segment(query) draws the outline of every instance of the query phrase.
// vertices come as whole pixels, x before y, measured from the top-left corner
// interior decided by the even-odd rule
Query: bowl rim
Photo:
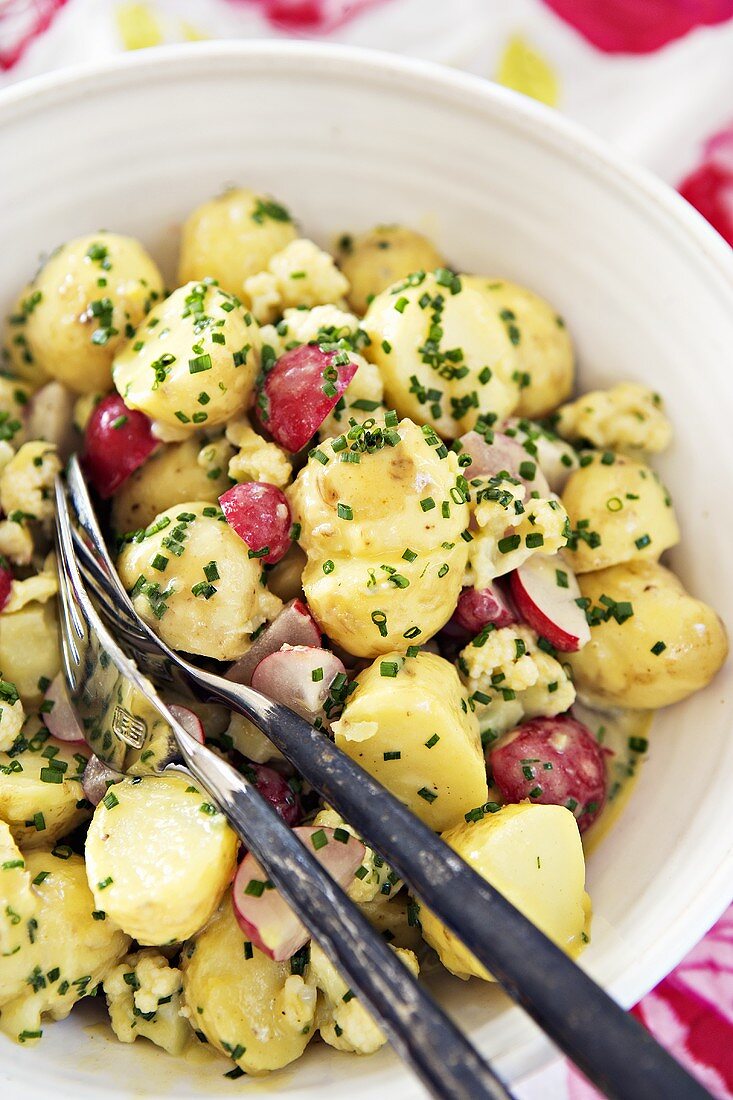
[[[192,80],[206,72],[221,71],[221,62],[266,64],[269,72],[295,65],[317,72],[343,73],[352,78],[356,70],[366,79],[411,91],[486,117],[489,113],[495,123],[519,129],[529,140],[541,143],[636,204],[643,203],[646,213],[677,238],[704,268],[710,292],[720,296],[733,314],[733,250],[718,232],[672,187],[643,167],[628,162],[606,142],[557,110],[481,77],[440,64],[378,50],[326,42],[257,39],[198,42],[149,48],[35,76],[0,89],[0,139],[5,126],[50,106],[56,107],[89,91],[119,88],[145,74],[146,81],[158,83],[180,79],[183,67]],[[730,902],[733,877],[733,826],[730,842],[717,867],[711,870],[705,889],[679,908],[675,918],[662,929],[653,950],[646,955],[643,976],[629,967],[606,987],[611,994],[627,1009],[665,977],[710,928]],[[552,1049],[546,1040],[521,1051],[522,1077],[548,1063]]]

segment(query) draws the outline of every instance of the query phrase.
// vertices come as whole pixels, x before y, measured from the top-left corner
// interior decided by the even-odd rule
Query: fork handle
[[[447,1016],[417,982],[396,955],[355,906],[253,787],[232,767],[185,733],[176,735],[187,767],[210,793],[235,829],[261,862],[276,885],[363,1001],[383,1023],[392,1043],[434,1096],[450,1100],[512,1100],[504,1084]]]

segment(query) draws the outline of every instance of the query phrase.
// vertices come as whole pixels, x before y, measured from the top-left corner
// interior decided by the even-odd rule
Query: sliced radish
[[[291,514],[286,497],[280,489],[266,482],[248,482],[235,485],[218,499],[229,525],[249,548],[250,556],[260,557],[265,564],[274,564],[283,558],[290,547]]]
[[[287,603],[278,615],[257,638],[248,652],[230,667],[226,675],[227,679],[240,684],[249,685],[254,671],[258,664],[271,654],[279,651],[283,645],[317,647],[321,645],[321,634],[307,607],[300,599],[296,598]]]
[[[522,620],[543,637],[556,649],[569,652],[578,650],[590,640],[590,631],[584,611],[578,606],[577,601],[581,596],[580,588],[573,572],[559,555],[535,554],[509,575],[512,596]]]
[[[13,572],[7,560],[2,556],[0,556],[0,613],[9,600],[11,592],[13,579]]]
[[[60,457],[64,462],[76,448],[77,437],[73,419],[75,396],[66,386],[54,381],[40,388],[31,398],[27,424],[27,435],[29,439],[41,439],[56,445]]]
[[[256,947],[275,961],[286,961],[310,939],[310,934],[276,889],[272,885],[258,860],[249,852],[240,865],[233,883],[233,903],[235,916],[242,930]],[[346,830],[323,827],[303,826],[293,830],[340,887],[348,887],[365,854],[365,846]]]
[[[470,483],[472,477],[495,477],[502,473],[506,473],[526,486],[529,492],[536,492],[543,497],[549,494],[550,488],[535,456],[529,454],[517,440],[498,432],[493,432],[493,441],[489,444],[478,432],[470,431],[460,438],[461,450],[458,454],[468,454],[472,459],[472,463],[462,471]]]
[[[82,787],[85,798],[94,806],[98,805],[109,789],[111,785],[122,780],[124,776],[107,765],[93,754],[88,761],[82,776]]]
[[[170,704],[169,709],[173,716],[190,736],[191,736],[200,744],[205,744],[205,734],[203,725],[199,717],[191,710],[184,706],[176,704]]]
[[[517,616],[508,596],[497,581],[483,589],[465,588],[459,598],[454,617],[458,625],[473,635],[478,634],[487,624],[492,624],[499,628],[508,626],[517,622]]]
[[[254,764],[242,769],[250,780],[255,783],[258,791],[272,806],[288,825],[292,827],[298,825],[303,815],[302,808],[299,797],[293,790],[285,777],[275,769],[262,764]]]
[[[85,742],[84,731],[69,697],[63,673],[58,673],[49,686],[45,694],[45,704],[50,708],[41,712],[42,720],[53,737],[61,741],[78,743]]]
[[[338,361],[344,356],[344,352],[325,352],[315,345],[303,345],[287,352],[280,357],[266,376],[256,401],[256,413],[260,423],[283,448],[295,453],[303,448],[335,407],[357,370],[357,363]]]
[[[345,667],[339,658],[329,650],[314,647],[285,645],[277,652],[269,655],[258,664],[252,675],[251,684],[253,688],[274,701],[282,703],[311,722],[319,718],[323,721],[330,716],[326,713],[331,686],[337,676],[343,677],[342,684],[346,683]]]
[[[86,428],[82,460],[85,470],[99,494],[105,498],[110,497],[136,469],[140,467],[159,444],[152,434],[150,421],[143,413],[128,409],[119,395],[113,393],[102,400],[91,415]]]

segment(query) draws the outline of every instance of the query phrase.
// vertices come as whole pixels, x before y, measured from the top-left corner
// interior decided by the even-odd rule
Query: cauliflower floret
[[[254,431],[247,417],[244,416],[228,423],[226,430],[226,439],[240,450],[229,460],[228,469],[229,477],[238,482],[259,481],[268,482],[282,489],[290,482],[292,475],[292,466],[285,452],[276,443],[267,441]]]
[[[516,569],[537,550],[549,555],[566,546],[569,529],[567,514],[558,497],[527,497],[527,488],[522,484],[511,479],[491,477],[475,489],[474,523],[478,526],[469,545],[469,561],[466,582],[478,588],[488,587],[495,578]]]
[[[603,391],[594,391],[583,395],[575,401],[562,406],[554,416],[557,433],[569,440],[587,440],[597,447],[633,454],[662,452],[669,444],[672,436],[672,426],[663,411],[662,399],[658,394],[638,383],[624,382]]]
[[[320,992],[316,1014],[316,1024],[324,1041],[336,1049],[362,1054],[373,1054],[385,1044],[386,1037],[368,1012],[353,995],[349,997],[349,987],[314,940],[311,945],[309,976]],[[418,976],[419,966],[415,953],[407,949],[393,949],[403,963],[414,976]]]
[[[11,442],[15,448],[22,443],[24,438],[24,412],[29,400],[29,393],[28,388],[16,379],[0,376],[0,434],[3,440]]]
[[[336,341],[344,339],[351,345],[358,346],[356,338],[360,330],[358,317],[334,304],[327,304],[308,309],[300,307],[286,309],[280,322],[276,325],[269,324],[262,327],[261,334],[263,345],[270,345],[278,358],[293,346],[320,340]]]
[[[234,449],[225,436],[220,436],[207,442],[198,452],[196,457],[197,465],[206,471],[208,479],[216,483],[221,477],[222,471],[227,468],[230,461],[234,455]]]
[[[31,561],[34,548],[33,537],[28,527],[23,524],[19,517],[12,520],[0,520],[0,554],[18,565],[28,565]]]
[[[0,477],[0,507],[10,519],[16,518],[23,522],[40,522],[49,532],[54,513],[53,494],[54,477],[62,468],[54,446],[41,440],[23,444],[12,460],[5,466]]]
[[[336,266],[332,257],[308,239],[301,238],[293,241],[271,258],[266,272],[261,272],[248,278],[244,283],[245,294],[252,304],[252,311],[257,319],[263,322],[269,321],[290,307],[303,306],[312,307],[341,302],[349,289],[349,282]]]
[[[155,950],[143,950],[127,957],[107,975],[103,982],[113,1031],[121,1042],[132,1043],[139,1036],[145,1037],[172,1054],[178,1055],[182,1052],[192,1034],[189,1024],[181,1012],[182,976],[180,970],[172,966],[164,956]]]
[[[245,290],[250,303],[250,309],[257,321],[262,325],[269,324],[281,313],[282,300],[277,277],[268,271],[262,271],[248,278],[245,282]]]
[[[25,720],[25,712],[15,684],[0,679],[0,751],[5,752],[9,751],[20,732]]]
[[[384,389],[379,369],[360,355],[350,352],[350,359],[357,364],[357,369],[345,393],[328,418],[324,421],[319,430],[319,436],[322,441],[339,435],[349,427],[349,421],[353,418],[360,421],[365,417],[372,417],[380,423],[386,410],[383,403]]]
[[[380,898],[386,901],[400,890],[402,882],[381,857],[365,844],[365,852],[361,867],[357,869],[353,882],[349,885],[347,892],[350,898],[361,906]],[[365,843],[353,827],[332,809],[326,808],[319,812],[313,822],[314,826],[323,826],[334,829],[339,828],[347,831],[353,836]]]
[[[471,695],[482,732],[491,731],[498,736],[525,718],[555,715],[566,711],[575,701],[575,688],[561,663],[538,646],[535,632],[524,626],[497,629],[486,628],[459,654],[458,667]]]
[[[23,580],[13,579],[10,595],[2,611],[9,614],[20,610],[30,603],[44,604],[54,597],[58,590],[58,585],[54,554],[50,552],[44,563],[43,570],[34,576],[29,577]]]

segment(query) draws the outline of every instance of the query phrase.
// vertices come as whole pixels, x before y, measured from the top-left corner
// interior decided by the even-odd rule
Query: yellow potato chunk
[[[201,929],[217,907],[234,871],[238,840],[222,815],[199,788],[186,776],[166,775],[125,780],[115,785],[98,805],[88,831],[86,843],[87,874],[97,907],[106,911],[117,924],[142,944],[157,945],[185,940]],[[141,843],[141,838],[149,838],[149,843]]]
[[[300,1057],[312,1036],[317,993],[310,980],[291,973],[290,962],[274,962],[249,943],[236,922],[229,895],[209,924],[184,950],[181,963],[185,1000],[191,1023],[217,1050],[231,1058],[249,1075],[260,1075],[280,1068]]]
[[[588,941],[587,930],[590,918],[590,902],[585,890],[585,864],[580,836],[573,813],[564,807],[523,803],[505,806],[474,821],[462,822],[443,834],[443,838],[469,865],[494,886],[544,933],[571,956],[576,956]],[[421,905],[420,914],[424,938],[437,952],[444,967],[461,978],[476,976],[490,981],[494,979],[469,950],[425,907]]]
[[[28,343],[26,332],[28,318],[38,301],[34,295],[32,285],[24,287],[6,318],[0,346],[0,366],[11,375],[26,381],[36,388],[48,380],[48,376],[35,359]]]
[[[76,393],[102,393],[110,389],[112,361],[116,353],[134,331],[163,292],[163,281],[157,267],[140,243],[131,238],[103,232],[69,241],[51,255],[31,286],[24,329],[28,347],[35,364],[42,373],[65,384]]]
[[[242,297],[246,279],[266,269],[272,256],[283,249],[297,234],[290,214],[283,206],[270,198],[245,189],[233,188],[196,208],[183,225],[179,266],[179,282],[198,281],[208,277],[215,279],[230,294]]]
[[[8,825],[0,820],[0,1005],[6,992],[3,982],[8,977],[2,961],[17,954],[29,943],[28,923],[35,915],[37,906],[24,858],[16,844]]]
[[[445,448],[437,436],[405,419],[393,428],[352,428],[346,435],[323,443],[312,455],[289,492],[293,519],[301,525],[300,545],[308,557],[302,580],[311,611],[329,637],[354,655],[371,657],[427,640],[443,626],[455,608],[467,559],[467,543],[460,537],[470,521],[456,456]],[[347,452],[359,461],[343,461]]]
[[[352,309],[360,315],[365,313],[372,298],[395,283],[418,271],[431,271],[444,265],[444,260],[427,238],[416,231],[402,225],[379,225],[353,238],[347,235],[339,239],[337,260],[351,286],[347,299]]]
[[[530,418],[542,418],[568,397],[573,388],[575,365],[573,346],[564,322],[551,305],[538,295],[526,288],[508,281],[485,277],[461,275],[464,284],[483,293],[505,326],[509,337],[517,352],[521,391],[515,414]]]
[[[442,831],[462,819],[466,812],[487,800],[486,772],[477,721],[467,703],[467,697],[453,665],[442,658],[426,652],[406,658],[395,652],[381,657],[359,675],[357,688],[349,697],[341,719],[332,726],[337,746],[374,776],[431,828]]]
[[[27,927],[27,941],[19,952],[9,958],[0,958],[0,1030],[19,1043],[30,1045],[42,1036],[41,1019],[46,1014],[56,1021],[67,1017],[75,1003],[92,992],[127,950],[130,940],[95,903],[87,884],[83,859],[64,845],[51,850],[36,850],[25,855],[26,868],[36,900],[35,923]],[[11,969],[19,972],[15,988],[3,978]]]
[[[262,566],[259,559],[250,557],[246,544],[223,520],[218,506],[199,501],[174,506],[157,516],[146,532],[125,546],[118,560],[118,568],[123,584],[131,593],[136,610],[171,647],[225,661],[234,661],[249,649],[251,634],[264,622],[275,617],[281,607],[281,601],[267,590],[262,579]]]
[[[57,613],[55,601],[39,602],[34,600],[12,612],[5,611],[0,619],[0,667],[5,678],[15,684],[21,697],[26,705],[37,705],[41,702],[43,693],[39,686],[40,682],[53,680],[60,668],[60,656]]]
[[[482,292],[464,284],[460,277],[441,270],[433,274],[418,273],[380,293],[371,304],[361,324],[372,341],[363,354],[378,366],[384,380],[385,401],[402,415],[431,425],[445,438],[453,439],[473,428],[480,414],[494,413],[501,419],[515,411],[520,396],[518,357],[505,325]]]
[[[128,407],[144,412],[170,433],[171,429],[181,437],[204,428],[215,427],[240,413],[248,404],[259,367],[260,338],[257,323],[235,298],[211,283],[189,282],[178,289],[152,310],[133,338],[116,355],[112,369],[114,384]]]
[[[563,491],[562,502],[566,509],[573,534],[566,552],[569,561],[576,573],[589,572],[631,560],[657,560],[664,551],[679,542],[680,534],[671,498],[655,472],[647,466],[628,457],[607,453],[584,456],[589,462],[572,473]]]
[[[690,596],[674,573],[654,561],[635,560],[596,572],[584,574],[578,578],[582,594],[589,602],[589,613],[595,612],[602,619],[591,628],[591,639],[580,652],[566,655],[579,694],[593,705],[641,709],[657,709],[674,703],[705,687],[724,662],[728,651],[726,631],[720,619],[709,605]]]

